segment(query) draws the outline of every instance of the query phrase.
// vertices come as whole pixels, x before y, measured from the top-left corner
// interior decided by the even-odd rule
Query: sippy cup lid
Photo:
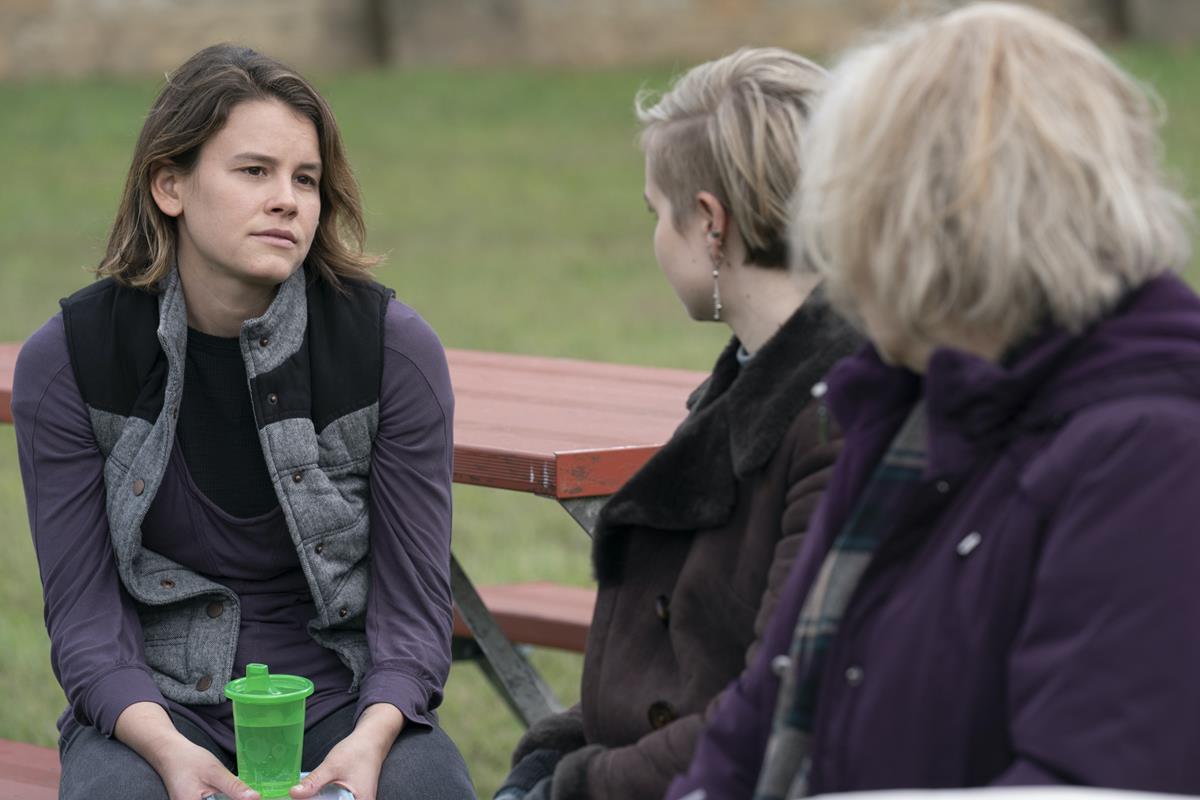
[[[268,665],[252,663],[247,665],[245,677],[230,681],[224,688],[225,695],[231,700],[259,705],[270,705],[288,703],[308,697],[315,690],[312,681],[304,677],[282,674],[270,674]]]

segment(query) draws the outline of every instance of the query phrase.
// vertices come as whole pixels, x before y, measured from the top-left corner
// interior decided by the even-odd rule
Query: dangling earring
[[[716,251],[712,254],[713,300],[713,321],[720,321],[722,308],[719,285],[719,268],[723,255],[720,246],[721,233],[717,231],[710,231],[709,236],[717,244]]]

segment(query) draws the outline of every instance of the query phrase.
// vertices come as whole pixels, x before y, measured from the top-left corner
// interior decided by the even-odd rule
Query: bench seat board
[[[568,650],[582,653],[585,648],[596,597],[595,589],[564,586],[548,582],[527,582],[522,583],[477,587],[481,597],[503,632],[511,641],[530,645]],[[456,610],[454,624],[454,636],[471,637],[466,624]]]
[[[28,744],[0,739],[0,798],[18,800],[51,800],[57,798],[60,772],[57,750]]]

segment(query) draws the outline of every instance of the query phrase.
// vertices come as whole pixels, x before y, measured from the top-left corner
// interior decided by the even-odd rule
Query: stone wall
[[[915,4],[908,0],[587,0],[409,0],[390,4],[391,54],[400,63],[490,64],[514,61],[550,65],[600,65],[636,62],[688,62],[721,54],[742,45],[779,45],[807,53],[829,53],[845,45],[867,29],[897,19]],[[1030,4],[1046,8],[1103,38],[1114,34],[1117,20],[1111,12],[1114,0],[1031,0]]]
[[[203,46],[224,41],[242,42],[303,68],[337,68],[367,65],[373,58],[367,39],[367,4],[358,0],[0,0],[0,79],[49,75],[78,76],[97,74],[154,74],[173,68]]]
[[[930,0],[0,0],[0,79],[101,74],[151,74],[170,69],[200,47],[218,41],[242,41],[305,70],[326,70],[386,63],[476,65],[514,64],[584,66],[636,63],[683,64],[724,53],[740,45],[781,45],[809,53],[833,52],[861,33]],[[1050,10],[1099,37],[1115,36],[1126,29],[1172,39],[1200,37],[1200,0],[1026,0]]]

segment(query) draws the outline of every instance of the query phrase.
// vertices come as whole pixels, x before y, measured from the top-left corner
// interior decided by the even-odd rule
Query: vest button
[[[160,586],[163,588],[170,589],[174,588],[176,584],[174,580],[167,578],[165,578],[160,581]]]
[[[294,483],[300,483],[303,479],[303,472],[299,470],[292,473],[292,479]]]
[[[664,727],[677,719],[677,714],[673,707],[668,703],[664,701],[657,701],[650,706],[647,714],[649,723],[653,729],[657,730]]]
[[[319,555],[319,554],[323,553],[324,548],[324,544],[322,542],[321,544],[317,544],[314,548],[315,553]]]
[[[263,336],[259,341],[260,347],[264,348],[268,346],[270,342],[269,337]]]
[[[215,619],[219,617],[223,614],[224,608],[223,602],[215,601],[208,604],[206,608],[206,612],[209,617]]]
[[[339,609],[338,614],[340,618],[344,618],[348,616],[349,612],[348,607],[344,606]]]
[[[278,395],[275,393],[269,393],[267,396],[267,400],[270,405],[276,405],[278,402]]]
[[[207,675],[199,679],[195,685],[197,690],[203,692],[207,691],[212,686],[212,677]]]
[[[665,625],[669,624],[670,616],[670,600],[668,596],[664,595],[659,595],[655,601],[655,612],[660,621]]]
[[[133,481],[132,490],[135,496],[139,496],[143,494],[145,487],[145,481],[139,478]]]

